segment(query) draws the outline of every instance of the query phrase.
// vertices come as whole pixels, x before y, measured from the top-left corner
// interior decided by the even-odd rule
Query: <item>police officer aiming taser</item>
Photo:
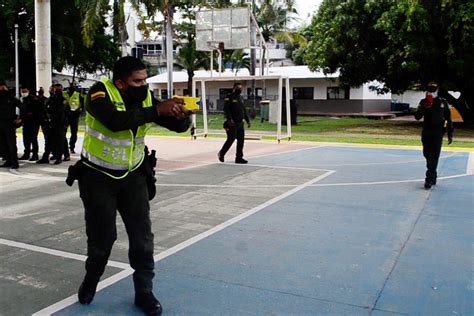
[[[80,162],[71,168],[70,175],[75,174],[79,184],[80,195],[85,208],[87,247],[86,274],[78,292],[78,299],[81,304],[89,304],[93,300],[99,280],[105,269],[113,244],[117,237],[116,226],[116,216],[117,210],[122,217],[129,239],[129,258],[131,267],[135,270],[133,276],[135,292],[135,304],[147,315],[161,315],[162,306],[153,294],[154,260],[153,255],[154,247],[150,216],[149,193],[147,186],[145,162],[145,136],[153,122],[176,132],[185,132],[189,126],[189,112],[185,110],[181,100],[171,100],[160,102],[152,97],[146,82],[147,75],[146,66],[138,59],[130,56],[119,59],[114,67],[112,80],[103,80],[92,86],[85,100],[86,125]]]
[[[438,84],[435,82],[430,82],[427,87],[426,97],[420,101],[419,105],[415,114],[415,118],[419,120],[424,117],[422,134],[423,154],[426,160],[427,169],[425,181],[424,185],[425,189],[429,189],[434,185],[436,185],[437,177],[437,167],[442,145],[443,136],[447,131],[448,139],[448,145],[452,143],[453,139],[453,126],[451,118],[451,113],[447,101],[439,96],[438,91]]]

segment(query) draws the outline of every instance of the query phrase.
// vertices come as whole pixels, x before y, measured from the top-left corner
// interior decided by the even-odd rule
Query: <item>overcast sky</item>
[[[308,24],[310,21],[309,16],[313,16],[315,13],[317,9],[323,0],[295,0],[296,5],[299,16],[301,20],[298,24],[304,24],[304,23]]]

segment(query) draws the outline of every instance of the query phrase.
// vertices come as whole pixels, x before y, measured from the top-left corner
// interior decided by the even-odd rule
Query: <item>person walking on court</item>
[[[160,302],[156,299],[153,293],[154,263],[154,245],[151,225],[149,200],[153,194],[147,183],[148,157],[145,152],[145,144],[144,139],[153,122],[176,132],[184,132],[189,128],[190,122],[189,117],[190,113],[186,111],[181,100],[169,100],[160,102],[153,98],[146,83],[147,73],[142,60],[129,56],[119,59],[114,66],[112,80],[103,80],[92,86],[85,100],[86,125],[80,161],[70,168],[70,175],[76,173],[79,184],[80,196],[84,204],[87,240],[86,274],[77,294],[80,304],[89,304],[93,300],[98,282],[105,269],[113,244],[117,238],[116,225],[116,213],[119,212],[125,225],[129,240],[129,258],[131,267],[135,270],[133,276],[135,292],[135,304],[147,315],[161,315],[162,309]]]
[[[68,104],[69,106],[67,115],[68,117],[67,119],[71,134],[69,142],[69,148],[71,153],[75,153],[75,146],[77,139],[77,135],[79,123],[79,119],[81,114],[83,102],[83,98],[78,89],[76,83],[71,83],[67,90],[63,92],[63,96]]]
[[[224,114],[226,119],[224,126],[227,136],[227,138],[221,149],[218,153],[218,157],[219,161],[224,162],[226,154],[236,139],[237,139],[237,144],[235,162],[236,163],[244,164],[249,162],[242,157],[244,156],[243,151],[245,135],[244,122],[243,124],[244,119],[250,129],[251,125],[241,94],[242,92],[242,83],[234,83],[233,90],[229,95],[227,95],[224,101]]]
[[[423,146],[423,154],[426,160],[427,171],[424,185],[425,189],[430,189],[437,181],[437,167],[442,145],[443,136],[447,132],[449,146],[453,140],[453,126],[451,118],[451,113],[447,101],[439,96],[438,91],[438,84],[435,82],[430,82],[427,87],[426,97],[420,101],[419,105],[415,114],[417,121],[424,117],[422,134],[421,138]]]

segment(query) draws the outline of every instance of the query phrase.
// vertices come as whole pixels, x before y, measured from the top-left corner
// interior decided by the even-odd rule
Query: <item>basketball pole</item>
[[[37,90],[40,86],[44,88],[46,94],[49,95],[49,89],[48,89],[52,82],[51,34],[50,9],[50,0],[35,0],[35,45],[36,59],[35,63],[36,69],[36,84]]]

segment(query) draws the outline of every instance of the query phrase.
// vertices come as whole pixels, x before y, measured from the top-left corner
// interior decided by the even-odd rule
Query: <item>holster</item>
[[[142,165],[142,167],[146,177],[146,181],[148,190],[148,196],[150,201],[155,197],[156,193],[156,187],[155,185],[156,181],[155,172],[155,168],[157,163],[156,152],[155,150],[152,150],[150,154],[149,150],[147,146],[145,146],[145,156],[144,161]]]
[[[68,167],[68,173],[67,177],[65,181],[67,185],[72,187],[73,184],[75,180],[78,180],[80,175],[82,174],[84,168],[86,168],[87,167],[83,164],[82,160],[80,160],[75,163],[75,164]]]

